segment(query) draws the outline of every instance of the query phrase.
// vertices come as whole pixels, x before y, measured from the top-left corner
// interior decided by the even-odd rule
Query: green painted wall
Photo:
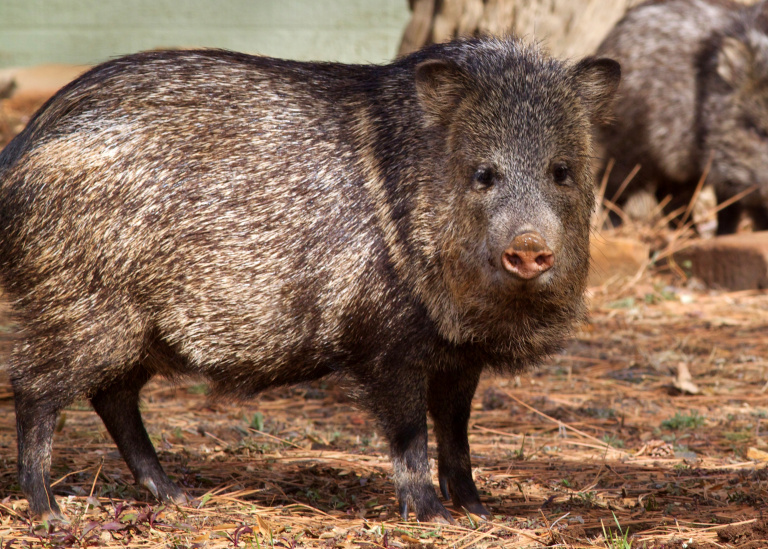
[[[54,0],[0,0],[0,67],[23,66],[52,63],[94,64],[112,57],[141,50],[166,47],[218,47],[253,53],[304,60],[335,60],[347,62],[383,62],[394,57],[402,33],[409,18],[407,0]]]

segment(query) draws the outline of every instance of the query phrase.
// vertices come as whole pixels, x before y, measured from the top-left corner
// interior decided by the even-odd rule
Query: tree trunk
[[[531,42],[538,42],[554,55],[564,57],[579,57],[593,53],[608,32],[630,6],[637,4],[641,0],[409,0],[412,13],[412,18],[405,31],[398,54],[404,55],[428,44],[446,41],[458,36],[473,36],[487,34],[498,35],[513,34]]]

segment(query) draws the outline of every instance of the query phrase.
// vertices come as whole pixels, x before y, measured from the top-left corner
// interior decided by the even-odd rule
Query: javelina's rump
[[[603,126],[599,134],[607,159],[613,158],[617,161],[610,173],[606,196],[611,197],[637,164],[641,167],[623,198],[642,188],[654,191],[660,200],[669,194],[673,199],[668,211],[686,207],[699,181],[708,170],[707,181],[713,185],[719,204],[757,186],[756,191],[718,213],[718,234],[735,232],[742,210],[751,215],[756,229],[768,229],[768,152],[768,2],[747,6],[723,0],[657,0],[645,3],[629,11],[606,38],[598,50],[599,54],[615,58],[622,64],[622,81],[617,97],[614,122]]]
[[[590,117],[600,116],[619,80],[616,62],[591,58],[569,67],[517,42],[483,39],[435,46],[383,67],[298,63],[218,51],[151,52],[118,59],[94,69],[58,93],[0,155],[0,276],[12,298],[22,337],[11,352],[10,369],[16,400],[20,483],[35,514],[59,514],[49,482],[52,434],[58,410],[85,394],[105,423],[137,481],[162,500],[183,501],[185,496],[165,475],[143,426],[138,407],[140,389],[152,376],[193,374],[207,376],[216,392],[245,398],[270,386],[314,379],[335,371],[349,377],[390,442],[396,490],[404,516],[412,508],[420,519],[450,519],[431,483],[427,455],[427,412],[434,418],[441,491],[458,506],[486,515],[472,479],[466,429],[472,396],[483,367],[512,371],[537,362],[560,345],[572,322],[582,314],[593,191],[589,171]]]

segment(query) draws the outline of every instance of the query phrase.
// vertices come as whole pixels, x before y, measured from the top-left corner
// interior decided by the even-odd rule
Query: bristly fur
[[[398,498],[421,518],[450,518],[431,487],[426,452],[426,414],[433,414],[438,439],[441,486],[449,486],[455,504],[484,512],[471,477],[466,429],[471,399],[483,367],[511,372],[537,363],[560,346],[574,321],[583,318],[590,218],[594,200],[589,169],[591,118],[599,118],[618,83],[618,65],[607,60],[588,59],[572,67],[513,40],[474,39],[433,46],[385,66],[303,63],[215,50],[142,53],[103,63],[64,88],[44,106],[0,156],[0,276],[24,335],[11,352],[10,369],[17,405],[20,481],[35,514],[59,514],[48,480],[52,429],[57,412],[78,396],[89,396],[138,481],[163,500],[184,501],[184,495],[163,473],[142,424],[138,408],[139,389],[153,376],[199,375],[209,379],[215,392],[244,398],[272,385],[306,381],[337,371],[352,379],[392,445]],[[538,230],[556,256],[554,268],[535,282],[518,281],[499,265],[502,252],[521,230]],[[480,162],[492,162],[499,174],[493,189],[473,189],[472,176]],[[569,165],[569,180],[555,184],[550,172],[555,161]],[[416,80],[426,61],[434,62],[438,80]]]
[[[735,233],[742,211],[752,216],[756,231],[768,229],[768,178],[763,167],[768,161],[768,3],[764,0],[752,6],[726,0],[671,0],[666,2],[646,2],[630,10],[605,39],[597,52],[621,61],[623,74],[615,109],[616,121],[600,128],[599,139],[605,149],[603,171],[612,157],[616,161],[610,173],[606,195],[612,196],[637,163],[642,167],[622,197],[622,203],[635,192],[642,189],[654,192],[660,200],[670,194],[673,198],[668,208],[670,212],[688,204],[701,177],[708,169],[707,182],[713,184],[719,204],[756,185],[758,190],[718,213],[718,234]]]

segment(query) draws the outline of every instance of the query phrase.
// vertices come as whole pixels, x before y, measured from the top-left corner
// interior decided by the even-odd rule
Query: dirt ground
[[[56,495],[70,523],[42,524],[30,520],[16,478],[16,443],[12,393],[4,372],[0,376],[0,548],[39,547],[398,547],[557,547],[664,548],[768,547],[768,415],[768,337],[768,293],[713,291],[657,266],[630,281],[618,281],[590,291],[591,317],[565,349],[538,369],[513,378],[484,377],[476,396],[469,429],[475,480],[494,518],[486,522],[454,509],[455,526],[399,521],[387,448],[369,417],[344,396],[343,384],[336,380],[270,391],[245,404],[210,400],[196,380],[175,385],[155,380],[144,392],[143,411],[149,431],[168,473],[195,499],[186,508],[164,507],[137,486],[97,416],[84,401],[67,408],[58,425],[52,466]],[[0,146],[25,124],[31,105],[0,104]]]

